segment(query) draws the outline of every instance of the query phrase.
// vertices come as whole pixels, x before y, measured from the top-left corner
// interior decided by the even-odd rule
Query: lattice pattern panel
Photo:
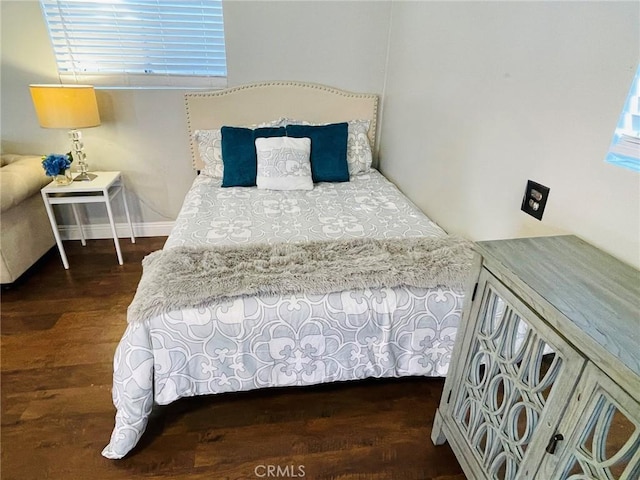
[[[573,448],[567,464],[560,478],[570,480],[605,479],[636,480],[640,479],[640,419],[633,420],[633,416],[624,411],[612,398],[603,391],[599,391],[585,414],[589,419],[577,443],[577,448]]]
[[[552,388],[563,367],[563,361],[560,355],[508,304],[489,286],[481,308],[476,334],[472,343],[463,385],[456,398],[453,415],[468,443],[489,478],[504,480],[515,478],[541,417]]]

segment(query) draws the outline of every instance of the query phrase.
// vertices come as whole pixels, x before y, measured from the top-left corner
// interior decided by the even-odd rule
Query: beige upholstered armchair
[[[40,156],[26,155],[1,154],[0,162],[0,283],[5,284],[12,283],[54,245],[55,241],[40,192],[40,189],[52,180],[44,174]]]

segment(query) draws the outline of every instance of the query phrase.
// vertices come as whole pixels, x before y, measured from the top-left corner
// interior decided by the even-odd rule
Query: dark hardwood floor
[[[217,479],[303,478],[317,480],[355,480],[418,479],[461,480],[465,478],[448,445],[434,447],[430,439],[431,425],[444,382],[440,379],[418,378],[367,381],[300,388],[276,389],[184,399],[165,407],[156,408],[139,446],[125,460],[111,461],[99,455],[110,436],[115,413],[110,394],[113,352],[126,326],[126,311],[141,275],[140,262],[145,255],[162,247],[165,238],[140,238],[134,246],[122,238],[125,265],[119,267],[111,240],[91,240],[84,249],[79,242],[66,242],[71,269],[65,272],[54,248],[21,281],[1,293],[1,478],[6,479],[164,479],[168,478]]]

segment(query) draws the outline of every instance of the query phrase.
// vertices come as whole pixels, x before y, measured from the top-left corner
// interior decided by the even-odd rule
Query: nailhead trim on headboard
[[[201,92],[199,91],[185,93],[185,105],[190,148],[193,168],[197,169],[196,161],[199,157],[195,143],[191,137],[194,130],[189,105],[189,100],[196,98],[207,98],[227,96],[245,90],[259,89],[275,87],[291,87],[297,89],[312,89],[322,91],[332,95],[341,96],[346,98],[365,99],[369,99],[373,101],[373,109],[370,120],[369,137],[373,147],[374,157],[377,156],[377,123],[379,99],[377,94],[357,93],[351,92],[324,85],[306,82],[288,81],[273,81],[269,82],[265,82],[242,85],[222,90]]]

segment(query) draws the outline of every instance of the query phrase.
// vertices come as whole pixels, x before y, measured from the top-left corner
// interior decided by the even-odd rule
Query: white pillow
[[[193,137],[197,146],[200,157],[204,164],[204,168],[201,173],[208,176],[221,179],[223,176],[223,166],[221,142],[222,137],[221,133],[221,129],[215,129],[211,130],[194,130]],[[250,128],[275,127],[280,126],[285,119],[280,117],[280,119],[246,127],[244,128]]]
[[[214,178],[222,178],[223,174],[223,167],[221,141],[222,136],[220,128],[215,130],[196,130],[193,135],[195,141],[197,146],[200,157],[204,164],[204,168],[201,173]]]
[[[257,158],[257,171],[256,184],[258,189],[283,190],[313,190],[313,184],[310,161],[311,143],[310,138],[276,137],[255,139]]]
[[[370,122],[369,120],[350,120],[348,124],[347,153],[347,161],[350,176],[368,172],[371,168],[372,162],[372,151],[368,133]],[[280,126],[293,125],[319,125],[310,122],[293,119],[282,118]]]
[[[348,166],[350,175],[355,175],[368,172],[371,168],[372,162],[372,153],[370,141],[368,136],[368,132],[370,124],[370,120],[353,120],[348,122],[347,157]]]

